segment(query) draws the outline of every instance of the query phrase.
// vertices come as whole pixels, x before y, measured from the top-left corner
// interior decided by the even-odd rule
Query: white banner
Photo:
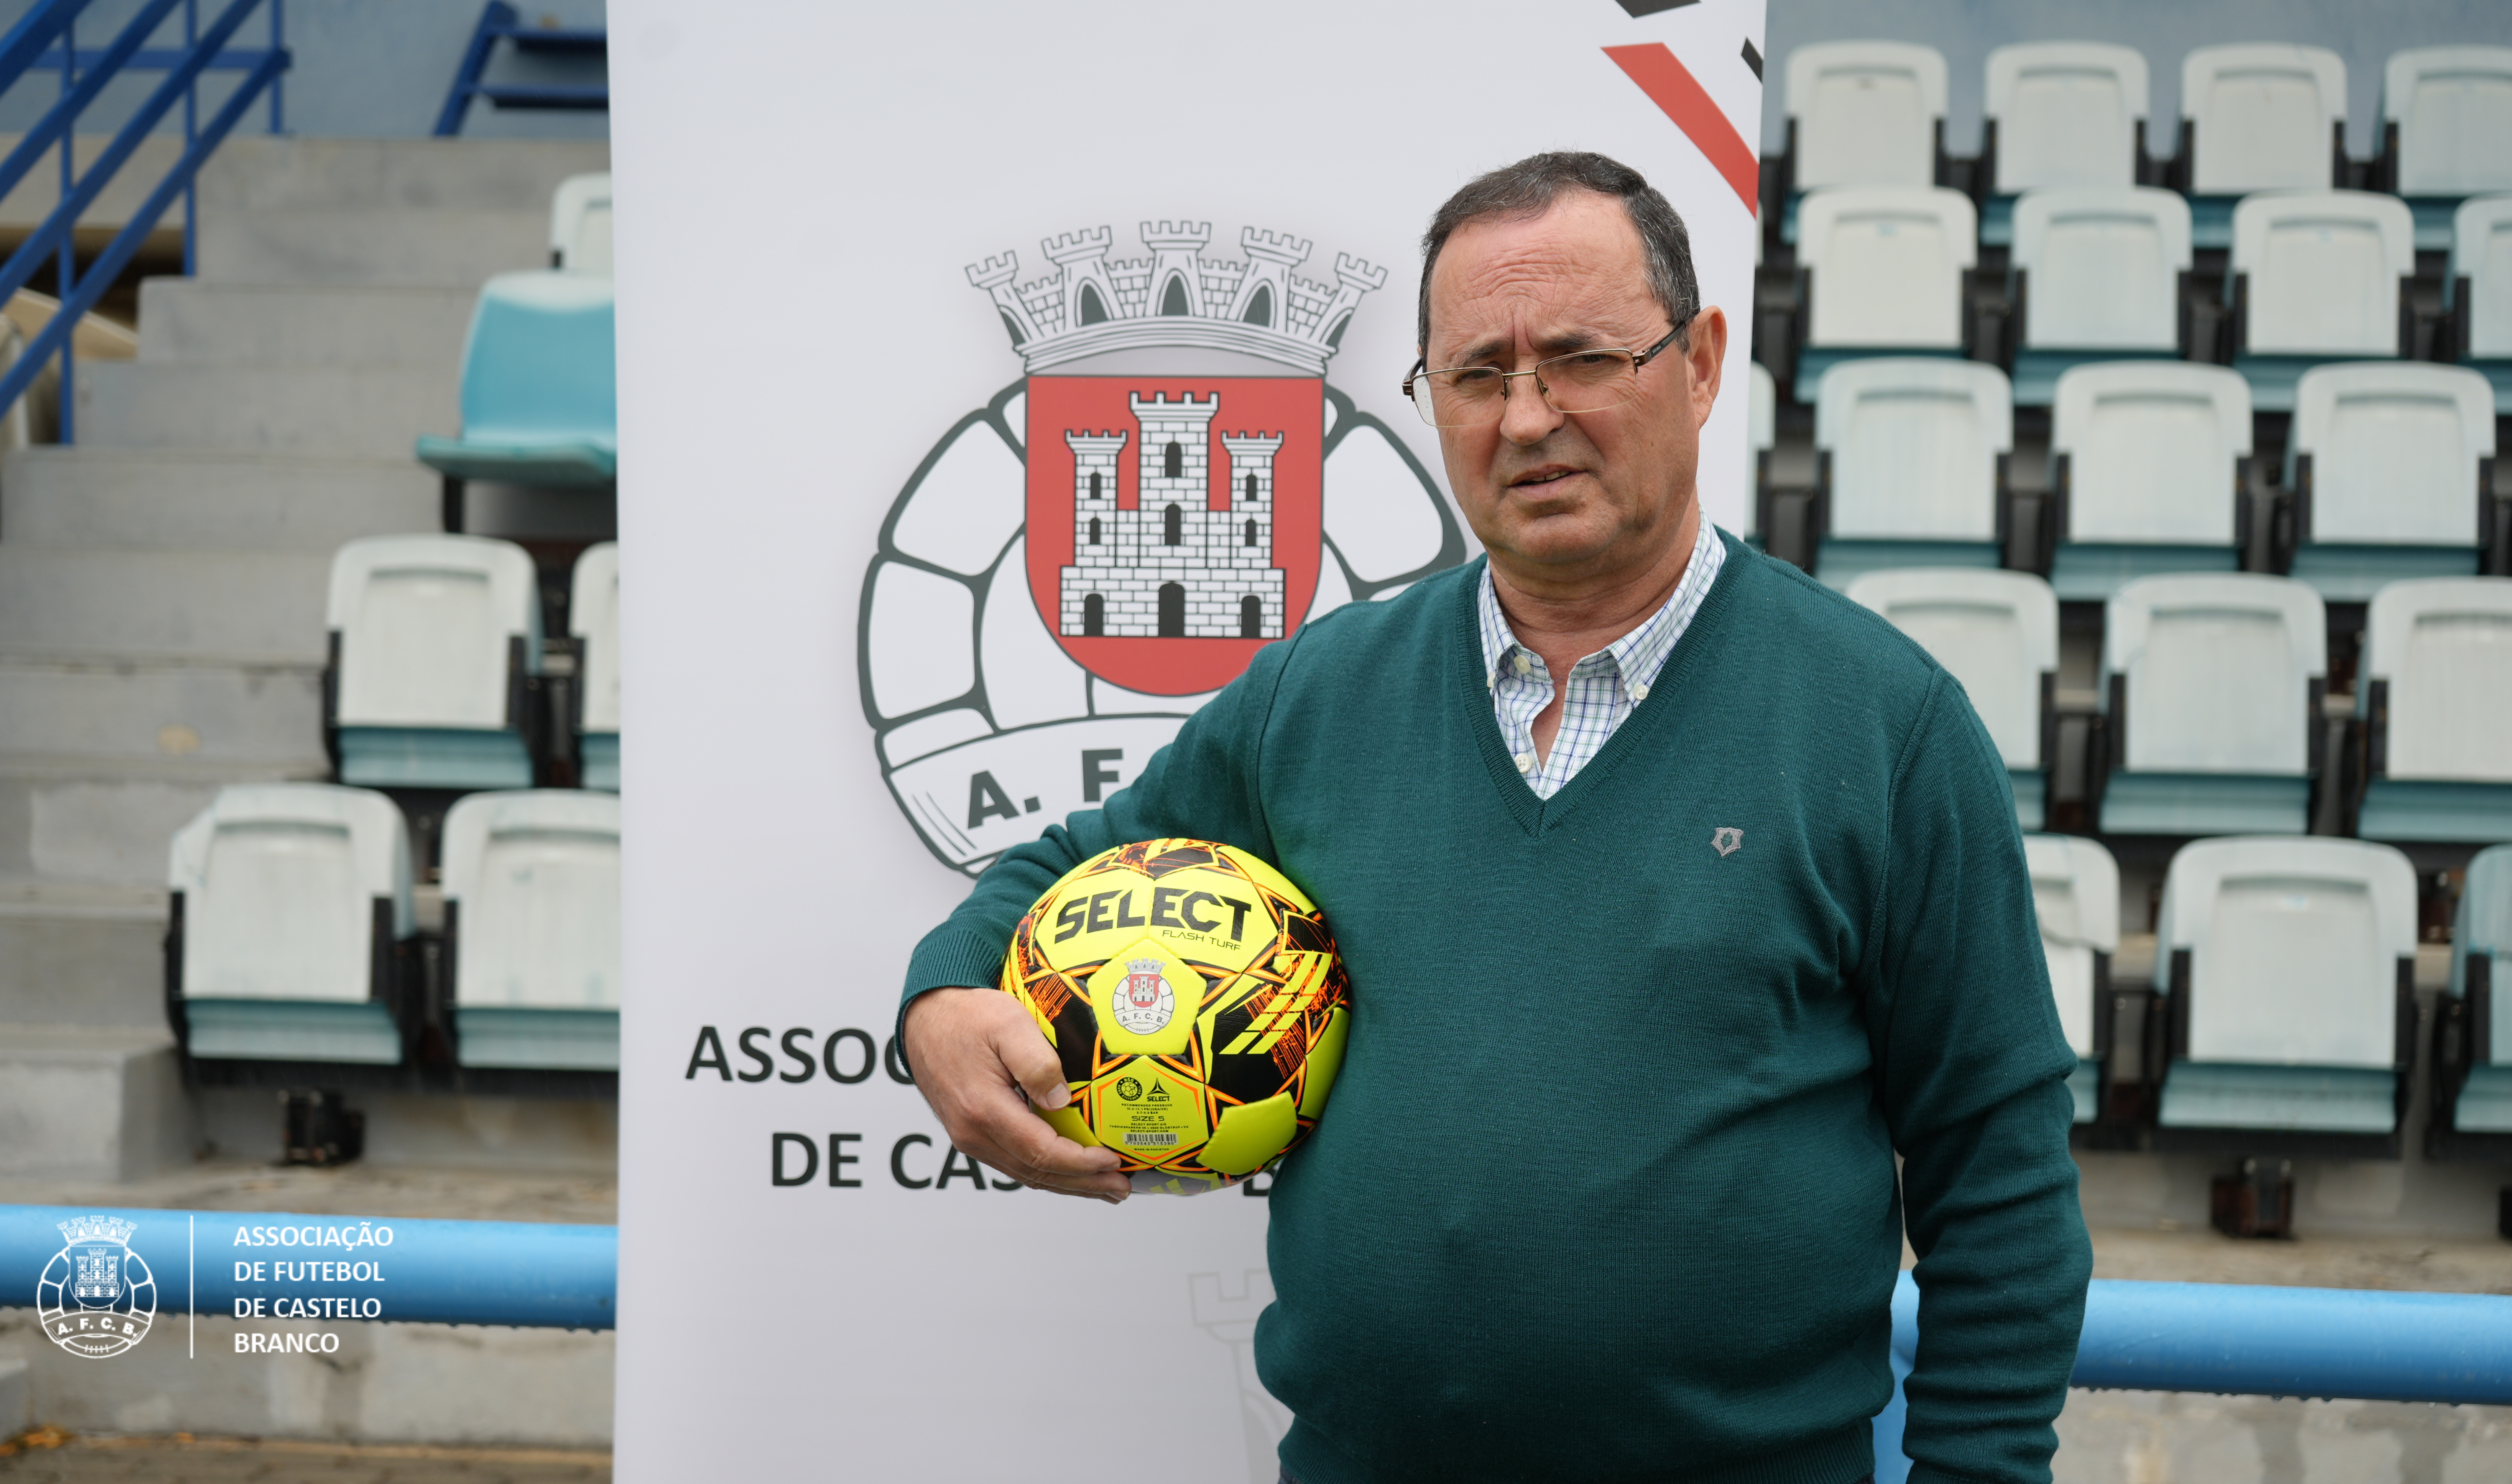
[[[1542,8],[1486,0],[1242,6],[688,6],[613,0],[611,68],[619,242],[627,877],[617,1471],[627,1484],[802,1470],[817,1478],[1095,1480],[1113,1465],[1161,1478],[1270,1481],[1285,1415],[1255,1381],[1250,1335],[1267,1298],[1263,1184],[1194,1198],[1140,1196],[1118,1208],[1009,1189],[954,1152],[888,1049],[906,957],[994,853],[1114,793],[1254,650],[1334,605],[1382,597],[1472,552],[1440,476],[1436,442],[1397,391],[1414,354],[1419,235],[1434,208],[1469,177],[1542,149],[1598,149],[1640,169],[1687,219],[1704,297],[1730,316],[1725,388],[1702,447],[1704,508],[1731,529],[1745,515],[1762,0],[1590,0]]]

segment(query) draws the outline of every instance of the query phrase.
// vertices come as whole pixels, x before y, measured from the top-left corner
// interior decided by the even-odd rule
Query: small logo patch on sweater
[[[1743,831],[1736,827],[1718,827],[1713,833],[1712,847],[1724,858],[1742,847]]]

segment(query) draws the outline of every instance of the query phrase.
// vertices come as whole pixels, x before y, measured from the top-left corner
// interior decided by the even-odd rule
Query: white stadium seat
[[[2242,465],[2252,449],[2252,410],[2247,381],[2227,368],[2186,362],[2122,361],[2081,365],[2059,377],[2053,408],[2052,448],[2056,537],[2051,581],[2061,601],[2105,601],[2126,581],[2165,571],[2235,571],[2244,535]]]
[[[1813,401],[1812,388],[1831,364],[1860,355],[1922,350],[1959,356],[1964,343],[1963,276],[1977,260],[1976,216],[1971,201],[1959,191],[1922,186],[1861,186],[1813,191],[1799,206],[1798,260],[1807,277],[1806,337],[1795,379],[1799,401]]]
[[[2180,835],[2303,832],[2322,741],[2320,717],[2326,671],[2325,605],[2309,585],[2285,578],[2246,573],[2153,575],[2125,584],[2106,605],[2100,700],[2109,722],[2109,766],[2100,812],[2102,834]]]
[[[414,931],[412,855],[403,818],[389,798],[368,791],[314,784],[231,785],[173,838],[168,872],[173,904],[167,972],[179,1035],[192,1058],[399,1065],[405,1056],[402,943]]]
[[[618,1015],[620,1006],[619,799],[611,794],[567,790],[472,794],[454,804],[446,817],[442,878],[446,908],[446,952],[457,1060],[464,1066],[615,1072],[619,1067]]]
[[[575,731],[580,784],[585,788],[617,791],[619,776],[620,683],[617,543],[606,542],[590,546],[580,555],[573,568],[569,625],[576,646],[575,696]]]
[[[2404,283],[2415,273],[2413,222],[2406,204],[2394,197],[2354,190],[2260,194],[2243,199],[2235,209],[2227,293],[2236,310],[2235,367],[2252,380],[2255,406],[2261,411],[2292,411],[2293,381],[2311,364],[2334,359],[2386,359],[2402,356],[2406,318],[2401,305]]]
[[[2512,414],[2512,194],[2470,199],[2458,206],[2453,218],[2451,268],[2445,283],[2445,306],[2451,313],[2456,360],[2487,375],[2494,390],[2497,414]]]
[[[2438,1120],[2454,1133],[2512,1137],[2512,845],[2496,845],[2476,854],[2465,871],[2453,934],[2449,997],[2441,1008],[2454,1013],[2459,1022],[2457,1056],[2439,1058],[2435,1072],[2444,1113]]]
[[[1984,149],[1993,161],[1989,207],[1982,220],[1982,242],[1993,246],[2008,242],[2003,199],[2050,187],[2127,187],[2135,184],[2148,111],[2148,69],[2143,54],[2131,47],[2092,42],[2037,42],[2006,45],[1990,51],[1985,64]]]
[[[1786,88],[1794,189],[1801,191],[1843,185],[1883,184],[1925,186],[1933,184],[1947,94],[1946,67],[1943,55],[1929,47],[1890,41],[1839,41],[1801,46],[1788,56]]]
[[[1848,585],[1847,597],[1881,615],[1920,644],[1959,682],[2009,767],[2021,827],[2038,831],[2044,823],[2047,770],[2054,765],[2054,689],[2059,654],[2058,604],[2047,582],[2029,573],[1981,568],[1900,567],[1866,572]]]
[[[529,787],[533,762],[526,733],[530,680],[541,671],[540,598],[531,558],[512,542],[473,536],[439,534],[362,538],[340,547],[331,569],[328,623],[334,647],[326,706],[335,733],[340,781],[361,786],[465,789]]]
[[[2021,310],[2014,377],[2019,405],[2049,406],[2058,376],[2082,362],[2123,356],[2177,357],[2180,349],[2180,285],[2192,262],[2189,208],[2175,192],[2123,186],[2037,189],[2014,203],[2012,274]]]
[[[570,272],[606,276],[612,274],[612,219],[610,173],[578,174],[562,180],[553,195],[551,221],[551,267]]]
[[[1880,358],[1840,363],[1825,373],[1817,392],[1816,440],[1820,492],[1818,577],[1842,589],[1863,572],[1888,566],[1997,566],[2001,553],[2002,461],[2012,449],[2012,410],[2005,374],[1986,364],[1939,358]]]
[[[2120,878],[2112,854],[2095,840],[2078,837],[2027,834],[2023,842],[2048,970],[2062,1031],[2080,1063],[2069,1080],[2077,1123],[2091,1123],[2099,1114],[2101,1037],[2099,1032],[2101,991],[2108,987],[2109,961],[2118,949]]]
[[[2258,191],[2326,189],[2335,182],[2347,103],[2344,62],[2335,53],[2323,48],[2275,44],[2240,44],[2193,49],[2182,60],[2180,154],[2187,160],[2189,193],[2198,196],[2237,196]]]
[[[2389,167],[2390,188],[2403,197],[2416,198],[2417,247],[2438,252],[2450,247],[2451,204],[2462,198],[2490,192],[2512,191],[2512,47],[2461,44],[2393,53],[2384,68],[2382,93],[2383,153]]]
[[[2363,601],[2387,582],[2415,576],[2473,576],[2478,568],[2488,466],[2494,452],[2493,390],[2483,376],[2467,369],[2417,362],[2341,363],[2314,368],[2298,380],[2286,482],[2296,503],[2293,575],[2311,583],[2331,601]]]
[[[2388,846],[2335,838],[2224,838],[2192,842],[2173,857],[2163,888],[2153,984],[2164,1001],[2171,1040],[2160,1103],[2158,1145],[2170,1149],[2174,1129],[2354,1136],[2370,1154],[2396,1133],[2403,1073],[2413,1056],[2417,884],[2408,858]]]
[[[2363,674],[2357,687],[2357,715],[2366,724],[2367,790],[2357,833],[2367,839],[2487,842],[2512,839],[2512,578],[2464,577],[2400,581],[2379,589],[2367,607]]]

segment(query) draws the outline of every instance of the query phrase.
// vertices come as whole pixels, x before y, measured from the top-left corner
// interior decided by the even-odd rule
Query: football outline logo
[[[1440,488],[1401,438],[1322,377],[1355,308],[1386,271],[1338,254],[1334,286],[1297,277],[1311,244],[1272,232],[1242,231],[1243,262],[1203,257],[1209,223],[1144,222],[1149,258],[1112,259],[1107,226],[1044,241],[1056,271],[1020,286],[1016,254],[969,266],[968,282],[990,293],[1028,374],[956,421],[915,470],[886,513],[859,596],[857,672],[861,703],[892,799],[937,860],[967,876],[1071,810],[1105,802],[1261,646],[1344,603],[1384,598],[1467,557],[1465,533]]]

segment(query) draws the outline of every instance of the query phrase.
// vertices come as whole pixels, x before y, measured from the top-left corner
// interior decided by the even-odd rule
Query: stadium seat
[[[2012,448],[2012,412],[2006,377],[1996,368],[1976,362],[1930,358],[1883,358],[1844,363],[1826,372],[1817,394],[1816,438],[1818,469],[1816,575],[1842,590],[1865,571],[1894,566],[1998,566],[2005,530],[2005,459]]]
[[[457,534],[366,537],[341,547],[333,563],[328,603],[332,656],[325,683],[326,719],[341,782],[358,786],[463,790],[530,787],[533,780],[532,691],[541,668],[540,602],[532,560],[511,542]]]
[[[579,782],[583,788],[617,792],[619,777],[619,633],[616,542],[593,545],[580,555],[572,571],[569,627],[576,648],[573,719]]]
[[[2055,764],[2055,686],[2059,650],[2059,607],[2048,584],[2033,574],[1993,569],[1904,567],[1866,572],[1848,585],[1847,597],[1883,616],[1920,644],[1959,682],[2001,753],[2010,773],[2020,826],[2028,832],[2044,827],[2048,770]]]
[[[2252,1152],[2392,1154],[2417,1021],[2414,985],[2417,895],[2414,872],[2406,857],[2388,846],[2353,840],[2304,837],[2219,839],[2191,842],[2173,856],[2163,886],[2153,985],[2164,1001],[2167,1052],[2156,1141],[2158,1148],[2237,1147]]]
[[[2059,376],[2075,365],[2105,359],[2178,357],[2181,350],[2180,286],[2192,263],[2187,203],[2170,191],[2121,186],[2055,188],[2030,192],[2014,205],[2011,281],[2019,318],[2013,374],[2018,406],[2050,406]]]
[[[2446,251],[2452,246],[2453,211],[2459,201],[2474,195],[2512,190],[2512,47],[2458,44],[2400,51],[2389,58],[2383,73],[2381,156],[2390,189],[2408,200],[2415,220],[2416,247],[2426,251]]]
[[[2461,204],[2454,215],[2451,265],[2444,287],[2444,303],[2450,317],[2452,350],[2457,361],[2487,376],[2493,389],[2497,415],[2512,415],[2512,194],[2472,199]]]
[[[1770,456],[1776,445],[1776,383],[1770,371],[1757,361],[1749,364],[1747,417],[1748,421],[1747,477],[1744,507],[1745,528],[1739,533],[1758,550],[1764,544],[1770,517],[1766,507],[1770,488],[1769,471]]]
[[[2027,833],[2024,847],[2048,970],[2062,1031],[2078,1058],[2078,1068],[2068,1080],[2078,1125],[2094,1121],[2100,1113],[2104,1054],[2103,1002],[2110,985],[2110,961],[2118,944],[2120,888],[2117,864],[2108,850],[2092,839]]]
[[[2050,581],[2061,602],[2106,601],[2128,580],[2166,572],[2236,570],[2249,533],[2243,466],[2253,447],[2249,384],[2230,369],[2186,362],[2138,361],[2082,365],[2062,374],[2057,384],[2052,422],[2053,550]]]
[[[553,196],[551,234],[551,267],[567,271],[608,277],[612,271],[611,176],[607,172],[576,175],[562,180]]]
[[[472,794],[454,804],[446,817],[444,845],[445,951],[457,1060],[462,1066],[611,1072],[619,1068],[620,947],[619,800],[612,794],[566,791]]]
[[[2512,845],[2497,845],[2478,853],[2466,867],[2454,927],[2450,979],[2437,1018],[2438,1053],[2435,1064],[2438,1125],[2458,1134],[2512,1137]]]
[[[2193,233],[2198,248],[2221,249],[2233,242],[2230,220],[2233,199],[2258,191],[2325,190],[2342,181],[2346,84],[2344,62],[2335,53],[2323,48],[2274,44],[2243,44],[2193,49],[2182,60],[2180,148],[2176,166],[2179,183],[2193,199]]]
[[[2285,484],[2294,501],[2293,576],[2312,583],[2328,601],[2365,601],[2387,582],[2420,576],[2474,576],[2486,542],[2493,504],[2483,495],[2490,482],[2495,431],[2492,389],[2483,376],[2464,368],[2412,362],[2322,365],[2298,380]]]
[[[1947,98],[1946,67],[1943,56],[1932,48],[1893,41],[1839,41],[1799,46],[1787,61],[1786,108],[1791,196],[1782,214],[1783,240],[1795,241],[1799,194],[1833,186],[1877,184],[1924,187],[1935,183]]]
[[[2227,296],[2233,312],[2234,365],[2251,382],[2255,409],[2263,411],[2293,411],[2296,381],[2309,367],[2332,360],[2404,358],[2413,347],[2406,285],[2415,272],[2412,221],[2406,205],[2394,197],[2353,191],[2274,193],[2246,198],[2235,208]]]
[[[451,439],[430,435],[416,440],[417,459],[454,480],[485,480],[535,486],[581,487],[608,485],[617,471],[612,281],[606,275],[549,270],[497,275],[481,290],[464,351],[460,397],[462,435]]]
[[[2464,577],[2400,581],[2379,589],[2368,605],[2362,676],[2356,689],[2357,715],[2365,728],[2366,790],[2356,834],[2375,840],[2512,841],[2512,578]]]
[[[1990,51],[1986,61],[1982,168],[1987,172],[1987,194],[1982,210],[1981,241],[1989,247],[2010,243],[2012,200],[2024,192],[2055,187],[2130,187],[2143,153],[2149,92],[2147,62],[2135,48],[2096,42],[2042,42],[2006,45]]]
[[[2101,833],[2171,836],[2304,832],[2313,778],[2320,770],[2327,635],[2323,602],[2308,585],[2286,578],[2245,573],[2153,575],[2125,584],[2107,603],[2100,698],[2107,722],[2107,770],[2099,819]]]
[[[378,793],[317,784],[230,785],[174,837],[170,856],[171,921],[166,943],[169,1014],[178,1039],[193,1059],[399,1065],[403,1061],[414,996],[406,994],[406,944],[414,930],[412,853],[402,816],[392,801]]]
[[[1865,356],[1921,352],[1958,358],[1965,347],[1963,275],[1976,263],[1976,216],[1970,200],[1958,191],[1921,186],[1856,186],[1814,191],[1800,204],[1798,262],[1806,284],[1805,335],[1793,380],[1799,402],[1815,401],[1814,389],[1831,366]]]

